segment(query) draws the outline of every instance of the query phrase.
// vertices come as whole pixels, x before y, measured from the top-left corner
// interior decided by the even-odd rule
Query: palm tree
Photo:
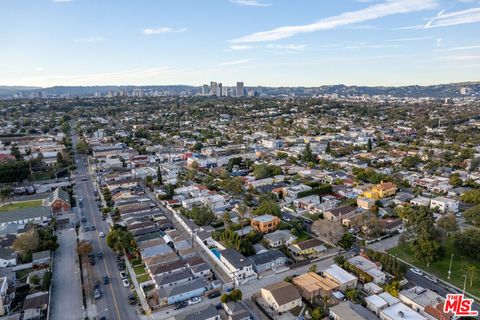
[[[248,211],[248,207],[243,203],[238,206],[237,210],[240,217],[241,230],[241,235],[243,236],[244,218],[245,215]]]
[[[470,287],[474,286],[473,285],[473,282],[474,276],[477,271],[477,269],[475,265],[471,264],[472,265],[467,265],[465,269],[466,269],[467,273],[471,274],[470,275]]]
[[[229,226],[231,221],[231,217],[229,212],[228,211],[224,213],[222,217],[224,222],[225,228],[226,230]]]

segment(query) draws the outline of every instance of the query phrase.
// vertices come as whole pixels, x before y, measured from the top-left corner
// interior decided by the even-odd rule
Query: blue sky
[[[200,85],[213,80],[229,85],[242,80],[248,86],[314,86],[326,84],[385,85],[428,84],[480,80],[480,0],[187,0],[0,0],[0,85],[28,85],[43,86],[62,85],[183,84]]]

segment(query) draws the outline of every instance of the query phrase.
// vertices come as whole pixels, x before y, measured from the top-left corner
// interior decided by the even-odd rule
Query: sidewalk
[[[136,275],[133,268],[130,263],[128,259],[128,258],[125,259],[126,267],[130,275],[130,277],[133,283],[139,299],[143,309],[146,313],[147,317],[151,314],[151,310],[144,296],[143,291],[138,282],[136,278]]]

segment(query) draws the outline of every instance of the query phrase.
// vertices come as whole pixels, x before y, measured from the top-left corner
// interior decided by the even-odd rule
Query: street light
[[[451,255],[450,264],[448,272],[448,280],[450,280],[451,274],[451,270],[453,258],[454,254],[452,253]]]

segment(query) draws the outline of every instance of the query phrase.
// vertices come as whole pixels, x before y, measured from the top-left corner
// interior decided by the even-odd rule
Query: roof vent
[[[398,315],[400,318],[404,318],[404,312],[402,311],[398,311]]]

